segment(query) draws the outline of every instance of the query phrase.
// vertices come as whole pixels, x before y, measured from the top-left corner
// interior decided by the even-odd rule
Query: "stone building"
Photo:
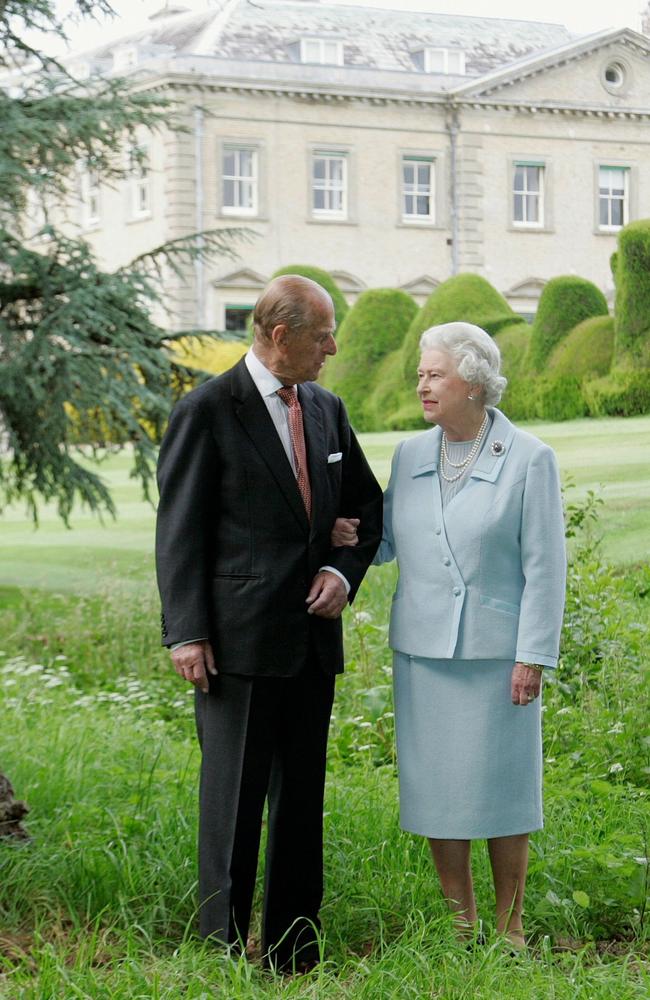
[[[181,282],[171,276],[166,288],[178,327],[238,328],[273,270],[291,263],[315,264],[332,271],[350,302],[364,287],[402,287],[421,302],[439,282],[462,270],[483,274],[522,314],[533,314],[543,284],[554,275],[575,273],[593,280],[610,298],[613,292],[609,261],[621,225],[650,211],[650,38],[625,28],[574,38],[562,25],[343,6],[308,0],[224,0],[201,13],[166,6],[141,32],[69,61],[76,74],[132,74],[135,87],[154,88],[177,102],[186,130],[140,137],[148,159],[121,188],[109,188],[81,169],[76,220],[106,266],[117,265],[166,240],[212,227],[244,227],[256,234],[235,264],[221,260],[198,265]]]

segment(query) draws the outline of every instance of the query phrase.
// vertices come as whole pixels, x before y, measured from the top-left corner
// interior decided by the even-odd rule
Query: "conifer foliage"
[[[88,245],[67,226],[64,233],[46,221],[35,239],[25,223],[27,206],[36,200],[43,206],[69,203],[76,166],[81,161],[106,181],[115,182],[127,176],[125,149],[134,146],[137,130],[166,128],[174,109],[158,95],[113,78],[76,81],[59,62],[41,54],[33,41],[35,29],[65,35],[55,0],[0,0],[0,227],[0,509],[13,500],[25,500],[36,520],[40,501],[53,501],[66,523],[76,499],[98,512],[114,512],[110,494],[79,448],[99,453],[107,446],[132,445],[133,471],[147,492],[153,476],[156,442],[174,399],[194,376],[165,349],[171,335],[152,322],[149,309],[157,301],[164,267],[180,270],[197,255],[220,254],[231,256],[239,233],[222,230],[184,237],[160,247],[111,274],[99,268]],[[106,0],[76,0],[79,16],[103,15],[111,10]]]

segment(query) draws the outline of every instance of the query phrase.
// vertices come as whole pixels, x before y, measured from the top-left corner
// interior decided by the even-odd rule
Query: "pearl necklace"
[[[486,412],[471,450],[463,461],[457,464],[452,462],[449,458],[447,452],[447,439],[444,430],[442,436],[441,450],[440,473],[442,477],[446,482],[451,483],[458,481],[464,474],[478,453],[483,442],[487,429],[489,421],[488,413]],[[444,470],[445,464],[451,468],[461,470],[454,476],[448,476]]]

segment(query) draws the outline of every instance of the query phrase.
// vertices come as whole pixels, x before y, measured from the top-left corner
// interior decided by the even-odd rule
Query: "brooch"
[[[503,455],[505,451],[505,446],[500,440],[496,440],[491,443],[490,450],[492,455],[496,457]]]

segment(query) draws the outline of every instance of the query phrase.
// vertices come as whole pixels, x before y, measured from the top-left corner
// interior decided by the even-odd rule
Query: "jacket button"
[[[449,566],[451,563],[450,557],[445,556],[442,561],[445,566]]]
[[[458,597],[461,593],[461,589],[459,587],[455,587],[453,590],[453,592],[454,596]]]
[[[440,527],[436,527],[435,529],[435,533],[436,535],[440,535],[441,533],[441,529]]]

